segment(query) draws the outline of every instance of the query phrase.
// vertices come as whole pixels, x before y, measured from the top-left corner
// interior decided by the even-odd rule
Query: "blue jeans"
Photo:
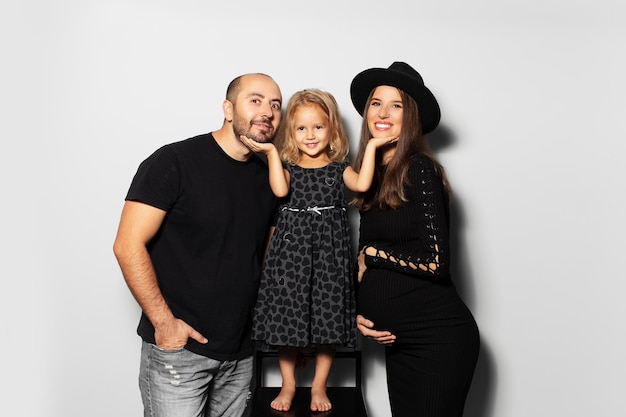
[[[231,361],[217,361],[191,352],[183,348],[171,351],[161,349],[144,341],[142,345],[139,385],[144,406],[144,417],[241,417],[246,409],[252,373],[252,356],[241,360]]]

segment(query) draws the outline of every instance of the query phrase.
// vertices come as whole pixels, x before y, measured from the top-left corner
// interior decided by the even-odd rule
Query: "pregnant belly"
[[[406,309],[398,303],[406,303],[406,294],[401,294],[391,285],[389,280],[397,278],[369,270],[359,286],[359,294],[358,298],[359,304],[359,314],[372,321],[376,330],[389,330],[393,332],[398,330],[397,327],[400,311]]]
[[[380,269],[372,269],[367,271],[359,287],[359,314],[372,321],[376,330],[388,330],[398,336],[398,340],[408,338],[413,340],[418,336],[429,332],[429,329],[445,327],[455,327],[466,324],[475,329],[471,314],[458,295],[454,286],[449,279],[436,282]]]

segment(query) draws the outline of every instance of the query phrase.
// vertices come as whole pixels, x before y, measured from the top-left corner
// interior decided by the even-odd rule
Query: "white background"
[[[280,84],[285,100],[301,88],[318,87],[336,96],[352,139],[356,138],[360,120],[349,100],[349,84],[355,74],[369,67],[387,67],[395,60],[406,61],[419,70],[439,100],[443,115],[440,130],[429,136],[455,190],[454,218],[455,280],[481,328],[482,350],[466,409],[468,417],[589,416],[626,416],[625,303],[624,251],[626,247],[624,214],[626,74],[624,4],[615,0],[341,1],[289,2],[158,0],[4,0],[0,6],[1,78],[0,251],[0,414],[16,416],[140,416],[142,411],[137,383],[140,341],[135,332],[139,311],[121,276],[111,250],[124,197],[139,162],[161,145],[219,128],[222,121],[221,105],[227,83],[237,74],[260,71],[270,74]],[[365,343],[364,390],[371,416],[389,417],[380,347]]]

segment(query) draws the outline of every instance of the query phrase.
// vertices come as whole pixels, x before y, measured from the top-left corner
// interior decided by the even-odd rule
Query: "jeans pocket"
[[[179,348],[173,349],[165,349],[160,347],[155,344],[150,344],[153,349],[154,350],[162,354],[173,354],[183,352],[186,348],[183,346]]]

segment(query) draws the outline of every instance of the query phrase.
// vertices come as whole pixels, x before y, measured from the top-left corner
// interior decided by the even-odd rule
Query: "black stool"
[[[328,417],[332,416],[341,417],[367,417],[367,414],[361,388],[361,351],[354,349],[338,349],[335,354],[335,359],[350,359],[354,361],[355,377],[355,385],[350,387],[327,387],[327,394],[333,405],[331,410],[327,412],[311,412],[310,407],[310,387],[297,387],[295,396],[290,411],[275,411],[270,406],[270,402],[280,393],[280,387],[265,387],[263,379],[263,361],[268,358],[278,358],[277,350],[256,350],[255,355],[255,386],[249,417]],[[315,354],[303,353],[305,357],[315,358]]]

